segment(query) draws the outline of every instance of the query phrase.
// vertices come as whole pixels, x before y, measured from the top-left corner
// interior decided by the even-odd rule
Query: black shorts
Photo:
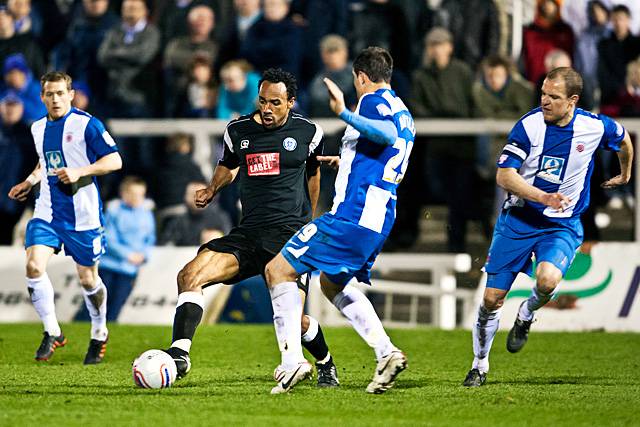
[[[239,273],[231,279],[224,281],[228,284],[233,284],[257,275],[264,276],[265,267],[280,251],[286,242],[299,230],[295,227],[283,225],[266,228],[249,228],[240,226],[234,228],[225,236],[210,241],[204,244],[199,248],[199,252],[206,248],[214,252],[234,254],[239,264]],[[309,275],[297,279],[298,287],[308,294],[309,280]]]

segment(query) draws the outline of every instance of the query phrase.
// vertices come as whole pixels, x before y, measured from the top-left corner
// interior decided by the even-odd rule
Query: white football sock
[[[477,319],[472,330],[474,357],[472,368],[476,368],[481,372],[489,372],[489,354],[493,340],[498,329],[501,312],[501,310],[489,311],[481,304],[478,310],[478,314]]]
[[[61,330],[55,313],[54,296],[54,289],[47,273],[45,273],[37,278],[27,278],[27,283],[32,303],[44,326],[44,330],[52,336],[60,336]]]
[[[302,341],[305,342],[309,342],[311,341],[317,336],[319,328],[319,323],[316,319],[311,316],[308,315],[306,316],[309,320],[309,326],[305,334],[302,335]]]
[[[302,350],[301,339],[301,326],[300,321],[302,314],[302,301],[296,282],[283,282],[270,288],[270,292],[274,314],[273,316],[276,335],[282,356],[282,365],[283,369],[288,370],[295,368],[298,364],[305,360]]]
[[[539,291],[536,286],[534,286],[531,295],[526,302],[527,303],[522,304],[519,310],[518,317],[522,320],[530,321],[533,320],[534,312],[543,306],[551,300],[555,292],[555,291],[550,294],[544,294]]]
[[[102,341],[106,340],[108,334],[108,330],[106,326],[107,296],[107,289],[99,276],[96,280],[96,285],[93,289],[89,290],[82,288],[85,304],[89,312],[91,320],[91,338]]]
[[[343,314],[349,321],[356,331],[364,340],[369,346],[373,348],[378,361],[396,349],[384,329],[380,320],[371,303],[363,293],[355,287],[347,285],[343,290],[335,296],[332,302]]]

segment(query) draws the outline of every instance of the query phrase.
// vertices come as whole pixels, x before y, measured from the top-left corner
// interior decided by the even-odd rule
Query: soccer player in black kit
[[[238,176],[242,209],[242,221],[228,235],[208,242],[201,247],[196,257],[181,270],[177,277],[179,295],[174,319],[172,345],[167,351],[176,362],[179,377],[186,375],[190,369],[189,351],[196,328],[201,321],[204,303],[202,289],[211,284],[220,283],[232,284],[255,275],[263,275],[267,263],[277,254],[292,235],[311,219],[318,199],[320,182],[319,163],[315,153],[322,154],[321,142],[323,133],[319,126],[291,110],[294,104],[297,89],[295,77],[280,69],[270,69],[265,71],[259,83],[259,108],[255,112],[231,121],[224,132],[224,155],[217,165],[209,187],[198,191],[195,202],[198,207],[205,208],[223,187],[229,184]],[[317,320],[302,314],[302,344],[317,359],[318,387],[338,386],[336,369]],[[305,297],[308,292],[308,278],[298,279],[299,288]]]

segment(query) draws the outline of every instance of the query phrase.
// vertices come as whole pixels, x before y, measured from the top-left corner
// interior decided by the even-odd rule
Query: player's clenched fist
[[[25,201],[32,187],[32,185],[28,181],[24,181],[12,187],[8,194],[8,196],[12,199],[20,201]]]
[[[54,171],[57,177],[65,184],[70,184],[74,183],[78,181],[80,177],[80,173],[76,169],[70,168],[61,168]]]
[[[554,209],[562,212],[568,207],[571,202],[571,199],[564,195],[560,193],[550,193],[543,196],[542,201],[543,204]]]
[[[215,194],[213,190],[209,187],[207,187],[196,191],[195,198],[195,205],[199,208],[203,208],[207,206],[212,200]]]

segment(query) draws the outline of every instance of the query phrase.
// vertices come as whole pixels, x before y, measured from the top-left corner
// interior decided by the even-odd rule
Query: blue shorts
[[[509,209],[501,214],[495,227],[492,241],[484,268],[489,276],[487,287],[509,290],[518,272],[522,272],[530,275],[532,271],[532,254],[535,254],[536,263],[549,262],[558,268],[564,276],[574,258],[576,251],[583,241],[583,229],[579,218],[568,219],[565,224],[548,222],[544,224],[534,224],[531,220],[515,215]]]
[[[370,283],[370,271],[377,256],[380,252],[387,237],[356,224],[336,219],[332,214],[326,214],[309,223],[297,232],[285,245],[280,252],[300,275],[315,270],[321,270],[333,284],[346,285],[354,276],[359,282]]]
[[[41,219],[36,218],[29,221],[26,231],[25,242],[25,248],[36,245],[42,245],[50,247],[54,249],[57,254],[64,245],[65,255],[71,256],[76,263],[83,266],[94,266],[104,252],[104,236],[101,228],[83,231],[68,230],[55,226]]]

